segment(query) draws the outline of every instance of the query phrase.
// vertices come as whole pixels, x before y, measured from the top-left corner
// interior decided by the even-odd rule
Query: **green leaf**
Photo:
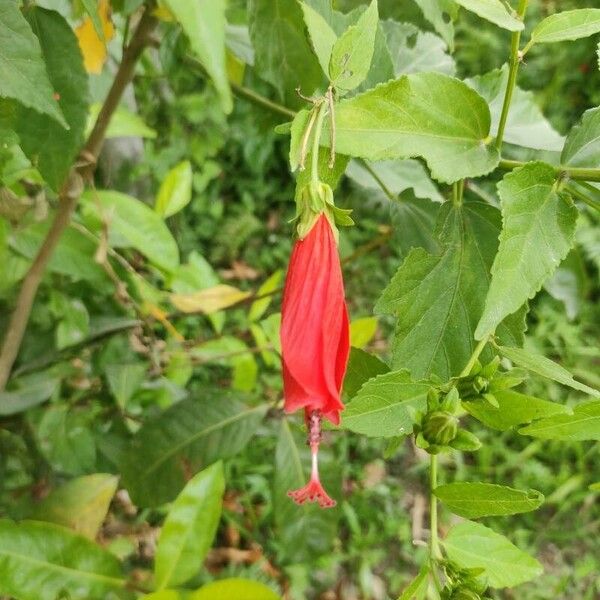
[[[281,597],[270,588],[260,582],[239,578],[230,578],[212,582],[204,586],[189,596],[188,600],[239,600],[243,597],[243,600],[281,600]]]
[[[24,152],[54,191],[58,191],[65,179],[82,145],[88,110],[88,81],[77,39],[67,21],[57,12],[38,7],[31,7],[26,10],[25,15],[32,29],[38,38],[52,88],[58,96],[58,103],[68,125],[68,129],[30,108],[20,107],[17,111],[15,122],[15,129],[20,139],[21,146]]]
[[[61,525],[74,531],[91,540],[95,539],[106,516],[112,499],[117,489],[118,478],[112,475],[99,473],[81,477],[71,480],[54,490],[39,504],[34,509],[31,518]]]
[[[168,271],[175,269],[179,263],[179,251],[175,240],[162,218],[143,202],[120,192],[107,190],[94,190],[87,192],[83,195],[82,200],[86,213],[100,220],[107,219],[109,232],[109,245],[116,247],[124,246],[134,248],[159,267]]]
[[[374,162],[351,160],[346,171],[346,175],[360,186],[369,190],[369,197],[373,198],[374,193],[383,201],[390,201],[382,190],[381,181],[392,194],[399,196],[407,190],[412,189],[417,199],[428,199],[442,203],[444,199],[420,162],[412,159]],[[399,206],[409,201],[409,197],[402,197]]]
[[[192,197],[192,170],[191,163],[187,160],[181,162],[170,170],[161,184],[155,203],[155,211],[164,218],[169,217],[178,212],[188,205]]]
[[[452,0],[415,0],[422,12],[425,19],[431,23],[435,29],[444,40],[452,52],[454,49],[454,22],[457,18],[459,6]]]
[[[259,320],[264,314],[268,308],[273,298],[275,291],[279,289],[283,275],[283,270],[277,270],[261,284],[256,293],[258,299],[253,302],[248,313],[248,319],[253,322]],[[266,296],[262,298],[261,296]]]
[[[0,393],[0,416],[6,416],[16,414],[42,403],[49,399],[55,392],[60,382],[59,378],[48,376],[44,373],[36,373],[35,375],[23,377],[11,382],[11,389]]]
[[[552,43],[570,40],[575,40],[593,35],[600,32],[600,9],[588,8],[562,12],[550,15],[539,23],[532,32],[530,44],[535,43]]]
[[[105,373],[109,388],[119,407],[124,409],[133,395],[139,388],[144,379],[147,372],[147,365],[143,363],[118,363],[116,364],[110,364],[105,367]]]
[[[239,401],[240,395],[227,392],[221,389],[216,390],[204,389],[202,398],[191,398],[182,400],[154,418],[147,420],[133,438],[121,464],[124,483],[136,504],[140,506],[157,506],[172,500],[184,486],[191,475],[207,465],[234,455],[243,449],[253,435],[266,410],[266,406],[246,407]]]
[[[425,410],[427,394],[430,388],[430,383],[412,381],[409,372],[404,369],[383,374],[367,381],[360,389],[343,413],[342,428],[371,437],[392,437],[411,433],[417,411]]]
[[[519,430],[522,435],[527,435],[535,438],[568,441],[580,441],[593,440],[600,441],[600,400],[579,405],[575,407],[572,415],[555,415],[535,422]]]
[[[503,217],[503,228],[500,236],[498,253],[492,267],[492,279],[485,303],[485,309],[476,329],[475,336],[480,339],[493,332],[502,319],[514,312],[537,293],[546,279],[551,276],[560,262],[568,253],[573,243],[578,211],[567,194],[557,191],[554,170],[551,166],[540,162],[532,162],[506,175],[498,185]]]
[[[376,333],[378,324],[378,319],[375,317],[363,317],[365,318],[354,319],[350,324],[350,345],[357,348],[362,348],[368,344]]]
[[[89,314],[85,306],[82,301],[76,298],[68,298],[66,301],[65,311],[55,331],[56,342],[56,346],[59,350],[81,343],[87,336],[89,332]]]
[[[435,179],[449,183],[465,178],[487,174],[499,163],[498,151],[490,143],[490,115],[488,105],[476,92],[460,81],[438,73],[420,73],[404,76],[340,103],[336,109],[336,151],[351,156],[374,160],[421,157],[425,159]]]
[[[96,450],[94,439],[89,426],[89,416],[78,410],[71,410],[65,405],[54,405],[45,409],[37,428],[37,437],[40,450],[49,463],[56,471],[73,475],[79,475],[93,470],[95,466]]]
[[[533,511],[540,507],[544,500],[544,496],[536,490],[523,491],[500,485],[478,482],[472,483],[459,482],[438,486],[434,491],[435,496],[442,501],[447,508],[457,515],[470,519],[488,516],[498,516],[511,515]]]
[[[520,348],[515,348],[504,346],[499,346],[498,349],[502,355],[509,359],[517,365],[537,374],[572,388],[593,396],[600,396],[600,392],[586,385],[575,380],[569,371],[557,363],[545,357]]]
[[[345,396],[350,399],[354,397],[364,383],[368,380],[379,375],[389,372],[389,368],[381,359],[358,348],[352,347],[350,351],[350,355],[343,385],[343,391]]]
[[[523,22],[508,12],[505,4],[500,0],[454,0],[457,4],[504,29],[511,31],[522,31],[524,27]]]
[[[305,27],[301,8],[297,0],[251,0],[248,7],[250,34],[256,54],[255,58],[257,74],[276,88],[282,101],[288,106],[295,108],[303,103],[296,92],[297,87],[306,95],[311,94],[324,80],[318,60],[313,53],[305,34]]]
[[[557,133],[552,126],[546,119],[540,109],[533,93],[515,86],[512,98],[504,135],[504,141],[520,146],[542,150],[560,151],[564,143],[564,137]],[[509,68],[506,64],[501,69],[496,69],[485,74],[468,79],[466,83],[478,92],[489,104],[492,119],[491,132],[494,137],[497,133],[508,77]]]
[[[18,524],[8,520],[0,520],[0,593],[23,600],[55,600],[67,593],[70,600],[86,600],[92,598],[106,598],[112,593],[122,597],[131,597],[130,593],[126,592],[126,581],[121,579],[120,564],[116,558],[90,541],[62,527],[48,523],[26,521]]]
[[[15,99],[24,105],[51,117],[65,128],[69,127],[54,96],[55,91],[49,79],[39,42],[19,9],[19,5],[11,0],[0,0],[0,71],[2,75],[0,79],[0,97]]]
[[[306,443],[305,432],[292,431],[288,420],[284,418],[279,431],[275,453],[275,467],[273,479],[273,513],[276,526],[276,537],[280,549],[278,556],[290,564],[311,560],[331,552],[337,530],[338,510],[334,509],[325,511],[312,502],[299,507],[287,496],[287,492],[303,487],[310,477],[311,467],[311,455]],[[341,491],[341,479],[338,461],[323,447],[319,454],[321,480],[325,488],[335,498],[339,498]]]
[[[233,103],[226,70],[225,37],[225,31],[226,21],[225,16],[226,0],[165,0],[165,3],[180,24],[190,42],[191,49],[198,58],[212,79],[219,94],[224,113],[230,113],[233,107]]]
[[[447,53],[447,44],[443,39],[430,32],[423,32],[410,23],[399,23],[392,20],[388,20],[381,23],[385,36],[396,76],[413,73],[424,72],[438,72],[448,75],[454,75],[456,68],[455,62],[451,55]]]
[[[345,91],[349,91],[355,88],[363,82],[369,72],[373,55],[378,23],[378,9],[377,0],[372,0],[366,11],[361,15],[356,24],[349,27],[332,46],[329,68],[329,77],[336,88]]]
[[[467,412],[487,426],[496,430],[505,431],[518,425],[522,425],[547,416],[570,412],[566,406],[527,395],[509,389],[495,391],[493,394],[498,404],[497,408],[484,401],[463,402],[463,406]]]
[[[425,562],[421,567],[420,571],[415,578],[398,598],[398,600],[413,600],[416,598],[421,600],[426,592],[428,584],[428,580],[430,569],[429,563]]]
[[[121,137],[135,137],[153,139],[157,137],[157,132],[148,126],[139,115],[121,106],[119,106],[112,115],[105,135],[105,139],[109,139]],[[91,132],[101,109],[102,103],[95,103],[90,106],[89,111],[86,130],[87,136]]]
[[[219,461],[195,475],[186,485],[172,505],[162,528],[155,555],[155,576],[157,588],[162,589],[170,585],[175,586],[186,582],[198,572],[212,544],[221,516],[223,495],[225,488],[225,482],[222,463]]]
[[[140,600],[189,600],[189,597],[178,591],[172,590],[163,590],[145,595]]]
[[[442,246],[441,254],[433,255],[421,248],[411,250],[375,306],[376,313],[390,313],[396,315],[397,319],[393,343],[393,368],[407,368],[416,380],[434,374],[445,380],[459,374],[474,350],[474,326],[481,314],[489,279],[489,269],[496,253],[499,218],[498,210],[484,203],[469,202],[460,207],[444,205],[440,211],[437,236]],[[508,328],[503,325],[503,334],[509,334]]]
[[[579,124],[572,128],[568,135],[563,148],[561,156],[561,164],[572,167],[586,167],[595,168],[600,167],[600,107],[596,107],[585,112]]]
[[[301,5],[305,22],[313,49],[318,59],[324,74],[329,77],[329,68],[332,50],[338,38],[336,34],[322,15],[309,5],[303,2]]]
[[[490,586],[496,588],[512,587],[530,580],[542,574],[544,568],[538,561],[515,546],[505,537],[478,523],[467,521],[452,527],[446,538],[442,543],[450,560],[467,569],[480,568],[485,569],[485,575]]]
[[[100,286],[105,286],[108,279],[101,267],[93,259],[96,249],[95,244],[83,234],[70,226],[63,233],[48,263],[48,270],[54,272],[69,276],[75,280],[84,280]],[[34,224],[22,230],[10,240],[11,247],[20,254],[31,260],[35,257],[47,234],[51,218],[43,222]]]

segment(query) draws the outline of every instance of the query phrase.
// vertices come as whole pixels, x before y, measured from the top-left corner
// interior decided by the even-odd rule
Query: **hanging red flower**
[[[325,492],[319,480],[317,455],[321,436],[321,419],[325,418],[337,425],[340,421],[340,412],[345,407],[339,397],[349,355],[349,329],[347,309],[345,303],[343,282],[335,234],[325,214],[321,213],[306,236],[296,242],[290,259],[283,297],[281,335],[285,409],[288,414],[304,407],[313,462],[311,479],[308,484],[299,490],[288,493],[299,505],[307,501],[316,501],[323,507],[335,506],[335,502]]]

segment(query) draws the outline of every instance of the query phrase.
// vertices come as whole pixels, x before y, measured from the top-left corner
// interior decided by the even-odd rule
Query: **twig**
[[[156,26],[157,21],[152,15],[150,9],[146,8],[128,46],[125,51],[111,87],[78,161],[72,168],[59,193],[59,206],[49,231],[23,281],[4,339],[0,357],[0,391],[4,390],[20,348],[36,294],[45,270],[62,234],[70,222],[71,214],[75,207],[84,188],[84,182],[93,175],[110,120],[119,103],[125,89],[133,77],[135,66],[148,41],[150,34]]]
[[[552,166],[557,176],[565,176],[573,180],[591,181],[600,182],[600,168],[581,168],[562,166]],[[524,166],[529,163],[521,161],[502,159],[499,164],[500,169],[511,170]]]

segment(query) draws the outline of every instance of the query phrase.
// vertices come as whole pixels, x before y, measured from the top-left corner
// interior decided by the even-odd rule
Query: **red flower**
[[[344,298],[343,282],[337,246],[333,230],[326,216],[321,214],[305,238],[296,242],[290,260],[283,297],[281,335],[285,407],[287,413],[303,408],[309,432],[308,440],[313,456],[313,471],[310,483],[300,490],[288,493],[296,502],[318,501],[321,506],[332,506],[336,503],[324,491],[319,482],[317,460],[318,445],[321,439],[320,426],[323,417],[337,425],[340,421],[340,412],[345,407],[339,397],[349,355],[349,331],[347,310]]]

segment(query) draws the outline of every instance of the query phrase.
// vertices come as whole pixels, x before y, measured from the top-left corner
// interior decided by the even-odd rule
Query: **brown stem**
[[[150,34],[156,26],[157,21],[151,14],[150,10],[146,9],[125,51],[111,87],[93,128],[80,154],[80,159],[72,168],[59,193],[59,206],[49,231],[23,281],[6,333],[0,355],[0,392],[4,390],[21,345],[36,294],[45,270],[62,234],[70,222],[70,216],[76,205],[83,190],[83,183],[92,176],[99,156],[110,120],[119,103],[125,89],[133,77],[135,66],[149,39]]]

